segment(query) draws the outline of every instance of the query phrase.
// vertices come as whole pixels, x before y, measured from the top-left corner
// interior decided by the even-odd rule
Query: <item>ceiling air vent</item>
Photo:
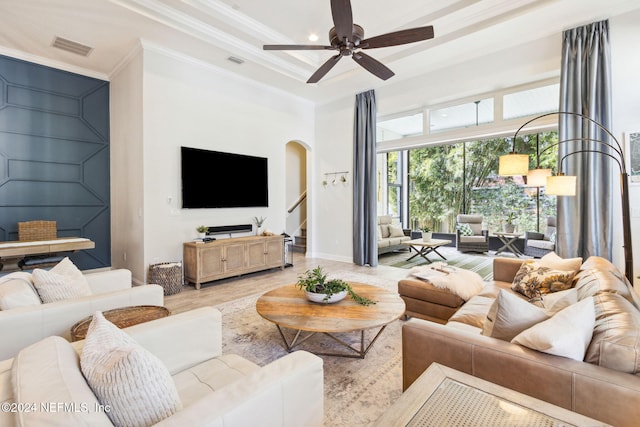
[[[57,36],[56,36],[52,44],[53,47],[80,55],[87,57],[93,49],[92,47],[73,41]]]

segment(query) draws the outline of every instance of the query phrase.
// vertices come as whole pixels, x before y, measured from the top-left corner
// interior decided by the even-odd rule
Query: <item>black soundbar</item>
[[[214,234],[220,234],[244,232],[252,232],[253,228],[252,224],[242,224],[240,225],[236,225],[216,226],[208,227],[207,235]]]

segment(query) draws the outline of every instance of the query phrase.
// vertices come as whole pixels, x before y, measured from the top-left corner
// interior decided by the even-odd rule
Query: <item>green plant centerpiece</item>
[[[199,226],[196,229],[198,233],[206,233],[208,231],[208,227],[203,225]]]
[[[339,301],[349,294],[354,301],[365,306],[375,304],[375,301],[369,299],[356,294],[348,283],[340,279],[329,279],[320,266],[308,271],[299,276],[296,285],[307,293],[307,298],[316,302],[330,303]]]

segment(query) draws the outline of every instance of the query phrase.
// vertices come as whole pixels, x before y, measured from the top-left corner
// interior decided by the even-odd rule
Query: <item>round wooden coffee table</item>
[[[125,307],[109,310],[102,312],[105,318],[120,328],[124,328],[157,319],[169,316],[170,312],[167,308],[160,306],[143,305],[141,306],[135,306]],[[70,331],[71,339],[73,341],[85,339],[88,328],[94,316],[90,316],[73,325]]]
[[[359,283],[349,282],[353,290],[361,296],[374,300],[376,304],[365,306],[357,303],[348,296],[341,301],[333,304],[315,303],[308,301],[304,292],[294,284],[285,285],[263,294],[256,303],[256,311],[265,319],[275,324],[282,338],[286,348],[289,352],[316,333],[321,333],[327,335],[349,350],[349,353],[317,353],[326,355],[364,358],[371,347],[389,323],[401,317],[405,311],[405,304],[398,294],[375,286]],[[360,332],[360,348],[355,348],[334,335],[335,333],[356,332]],[[364,333],[366,329],[379,328],[375,336],[366,345]],[[292,341],[287,340],[282,328],[292,329],[297,331]],[[300,337],[302,331],[311,333],[303,337]]]

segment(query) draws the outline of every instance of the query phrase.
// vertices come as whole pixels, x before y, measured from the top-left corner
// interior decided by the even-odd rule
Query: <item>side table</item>
[[[497,425],[564,426],[609,426],[607,424],[529,396],[439,364],[433,363],[374,424],[379,427],[404,426],[493,426]]]
[[[142,305],[144,306],[135,306],[125,307],[109,310],[103,312],[104,317],[115,325],[120,328],[124,328],[146,322],[169,316],[170,312],[166,307],[160,306]],[[70,330],[71,342],[85,339],[87,331],[94,316],[89,316],[73,325]]]
[[[496,232],[495,235],[504,245],[496,251],[495,256],[503,252],[508,251],[512,252],[517,258],[524,254],[515,246],[516,240],[524,234],[522,233],[514,233]]]

